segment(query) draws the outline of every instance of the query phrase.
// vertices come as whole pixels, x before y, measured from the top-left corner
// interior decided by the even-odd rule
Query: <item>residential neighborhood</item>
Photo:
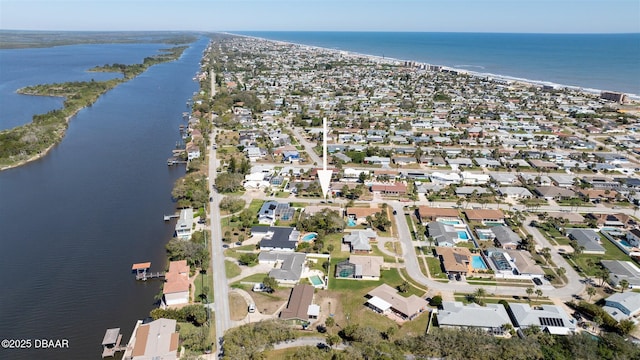
[[[345,329],[365,324],[386,339],[448,331],[483,330],[481,335],[509,339],[532,337],[541,332],[551,337],[616,334],[632,342],[639,341],[637,292],[640,288],[640,227],[636,214],[639,207],[640,136],[636,132],[638,104],[613,102],[608,97],[576,90],[480,76],[444,67],[244,37],[222,37],[211,42],[199,76],[203,101],[194,115],[211,125],[210,145],[201,147],[202,153],[189,152],[187,167],[205,174],[212,195],[206,207],[207,224],[195,224],[193,210],[185,208],[176,225],[176,236],[186,242],[193,231],[210,230],[211,267],[197,270],[212,282],[213,300],[202,285],[187,303],[202,302],[215,311],[215,336],[221,341],[232,329],[270,320],[282,320],[289,330],[326,337],[328,345],[350,346]],[[180,278],[172,267],[167,274],[164,296],[166,306],[184,303]],[[322,177],[330,171],[327,191],[323,190]],[[186,129],[187,139],[193,138],[195,127]]]

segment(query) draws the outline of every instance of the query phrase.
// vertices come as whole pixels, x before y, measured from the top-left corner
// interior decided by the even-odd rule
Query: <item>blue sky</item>
[[[640,32],[640,0],[0,0],[0,29],[47,30],[169,30],[236,31],[282,30],[287,31],[423,31],[446,32],[511,32],[544,33],[605,33]]]

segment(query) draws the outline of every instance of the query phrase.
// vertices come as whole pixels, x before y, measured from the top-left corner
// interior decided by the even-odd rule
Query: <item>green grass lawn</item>
[[[602,245],[605,249],[605,255],[583,254],[573,258],[574,262],[581,268],[583,272],[589,276],[596,276],[600,268],[599,263],[602,260],[611,260],[632,261],[632,259],[615,245],[601,234]]]
[[[263,273],[257,273],[259,274],[254,274],[247,277],[243,278],[237,282],[231,284],[231,286],[236,287],[242,287],[237,285],[242,285],[241,282],[248,282],[257,283],[262,282],[262,280],[269,274]]]
[[[248,208],[248,210],[257,215],[257,214],[261,207],[264,202],[263,200],[253,199],[250,204]]]
[[[194,281],[195,289],[194,295],[195,297],[195,301],[200,302],[200,298],[199,296],[202,292],[202,288],[203,286],[207,288],[207,297],[208,301],[213,301],[214,296],[212,275],[210,271],[206,274],[199,273]]]
[[[371,255],[377,256],[381,256],[385,262],[394,263],[396,262],[395,257],[390,256],[384,253],[379,249],[377,245],[373,245],[371,246],[372,250]]]
[[[447,278],[446,274],[442,272],[441,267],[440,261],[438,258],[428,257],[426,259],[431,277],[436,278],[440,278],[445,279]]]
[[[227,278],[232,278],[237,276],[241,274],[241,269],[239,265],[231,261],[227,260],[225,260],[225,269]]]

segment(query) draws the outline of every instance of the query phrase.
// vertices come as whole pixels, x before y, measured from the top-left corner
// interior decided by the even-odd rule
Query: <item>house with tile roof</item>
[[[166,306],[188,304],[190,299],[190,287],[189,276],[190,268],[186,260],[182,260],[178,261],[170,261],[169,268],[165,275],[165,282],[163,288],[163,304]]]

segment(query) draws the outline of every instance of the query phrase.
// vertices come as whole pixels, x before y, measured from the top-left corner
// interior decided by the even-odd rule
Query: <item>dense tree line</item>
[[[302,231],[312,231],[317,232],[319,236],[333,233],[340,232],[345,228],[345,223],[338,211],[327,209],[323,209],[322,211],[310,216],[301,215],[296,227]]]
[[[346,326],[338,333],[341,339],[348,345],[345,350],[337,350],[332,347],[341,340],[331,338],[333,334],[327,334],[328,347],[300,347],[288,359],[363,360],[395,360],[406,359],[407,354],[416,359],[436,358],[482,360],[506,359],[525,360],[557,360],[636,359],[640,358],[640,347],[613,333],[604,333],[599,339],[585,333],[569,336],[555,336],[541,331],[536,327],[524,330],[525,337],[500,338],[488,335],[480,330],[466,329],[462,330],[434,328],[429,333],[416,336],[405,336],[392,340],[396,332],[389,329],[382,332],[371,327],[352,324]],[[275,340],[286,336],[268,336],[249,327],[245,326],[234,329],[233,353],[227,353],[227,336],[225,336],[225,357],[236,359],[259,359],[264,358],[263,350],[270,350],[270,345],[282,340]],[[255,335],[253,344],[247,345],[250,334]]]
[[[179,309],[165,308],[167,309],[159,308],[154,309],[150,312],[150,316],[155,320],[162,318],[172,319],[181,322],[189,322],[196,326],[202,326],[208,319],[207,310],[201,305],[188,305]]]
[[[290,326],[285,323],[278,321],[262,321],[260,322],[238,327],[231,329],[225,334],[223,344],[223,351],[225,358],[237,360],[254,360],[263,358],[261,352],[272,348],[273,344],[295,338],[294,334]]]
[[[210,256],[208,247],[205,243],[205,234],[202,230],[198,232],[194,232],[190,240],[181,240],[177,238],[174,238],[169,241],[166,246],[167,255],[170,261],[186,260],[190,267],[199,267],[206,270],[208,267]]]
[[[183,177],[175,181],[172,193],[172,197],[177,203],[177,208],[186,208],[191,207],[196,209],[199,208],[203,208],[209,201],[209,195],[208,182],[205,175],[201,173],[189,173]]]

